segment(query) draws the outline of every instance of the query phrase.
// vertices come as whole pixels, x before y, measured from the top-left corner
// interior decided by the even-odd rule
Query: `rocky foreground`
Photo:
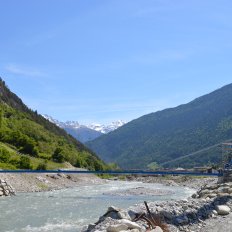
[[[119,209],[112,206],[108,208],[107,212],[99,218],[99,221],[83,229],[83,231],[88,232],[143,232],[147,231],[158,232],[176,232],[180,231],[193,232],[226,232],[232,231],[232,216],[231,212],[232,206],[232,183],[217,184],[214,180],[209,183],[196,192],[193,196],[186,200],[162,202],[151,202],[147,204],[151,212],[152,216],[150,216],[144,204],[134,206],[126,210]],[[155,218],[156,224],[151,230],[148,230],[149,223],[143,219],[146,218],[151,219],[151,217]],[[167,227],[164,226],[166,223]]]

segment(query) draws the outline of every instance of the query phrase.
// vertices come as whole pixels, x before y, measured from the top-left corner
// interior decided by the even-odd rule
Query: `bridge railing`
[[[13,173],[17,174],[26,173],[30,174],[37,173],[58,174],[56,173],[71,174],[102,174],[121,175],[151,175],[149,176],[156,175],[177,175],[196,176],[223,176],[223,173],[207,173],[193,172],[165,171],[145,171],[141,170],[133,171],[128,170],[116,171],[112,170],[104,171],[97,171],[77,170],[64,170],[60,169],[58,170],[0,170],[0,173]]]

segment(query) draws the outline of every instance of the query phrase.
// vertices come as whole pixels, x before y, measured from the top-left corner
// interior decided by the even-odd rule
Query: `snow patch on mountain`
[[[111,124],[106,125],[102,124],[94,123],[86,125],[82,125],[77,121],[71,121],[61,122],[48,115],[44,115],[42,116],[51,122],[62,128],[71,128],[75,129],[84,128],[88,128],[104,134],[106,134],[117,129],[118,128],[124,125],[126,122],[122,120],[118,120],[110,123]]]
[[[100,124],[96,124],[94,123],[86,126],[89,128],[100,132],[106,134],[117,129],[118,128],[124,125],[127,122],[125,122],[121,120],[117,120],[117,121],[112,122],[108,125]]]

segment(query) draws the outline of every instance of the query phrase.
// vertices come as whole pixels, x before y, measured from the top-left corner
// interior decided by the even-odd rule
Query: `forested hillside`
[[[106,162],[115,162],[124,168],[147,168],[149,165],[158,163],[160,165],[166,162],[221,142],[232,139],[232,84],[231,84],[204,96],[196,99],[189,103],[173,108],[146,115],[127,124],[112,133],[102,136],[86,144],[92,149]],[[165,166],[179,166],[188,167],[198,165],[202,165],[210,163],[218,163],[221,158],[220,149],[214,148],[197,155],[190,157],[171,163]]]
[[[89,149],[69,135],[62,129],[47,120],[36,112],[29,109],[22,101],[22,100],[9,90],[2,79],[0,81],[0,168],[33,168],[44,169],[48,167],[62,167],[66,161],[77,167],[83,167],[94,170],[106,169],[106,165]]]

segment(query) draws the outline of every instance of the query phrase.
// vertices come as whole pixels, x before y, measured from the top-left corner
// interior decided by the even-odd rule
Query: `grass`
[[[15,166],[7,163],[0,163],[0,169],[10,170],[14,170],[17,168]]]
[[[48,190],[49,187],[45,184],[43,183],[38,183],[37,186],[42,190]]]

